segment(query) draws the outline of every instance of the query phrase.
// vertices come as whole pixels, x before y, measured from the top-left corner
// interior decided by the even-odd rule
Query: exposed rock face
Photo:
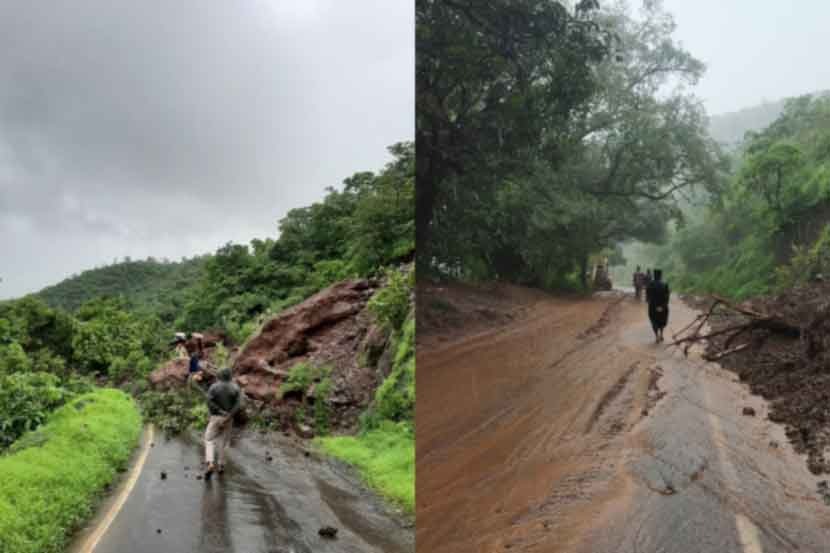
[[[285,365],[292,366],[302,357],[310,357],[319,351],[321,344],[332,345],[331,342],[347,342],[361,330],[352,324],[355,315],[362,311],[373,291],[365,279],[338,283],[322,291],[267,322],[263,327],[260,334],[249,342],[236,360],[235,373],[240,374],[278,369]]]
[[[300,405],[323,401],[331,407],[332,423],[334,427],[347,428],[354,426],[360,413],[367,407],[381,378],[374,367],[376,359],[385,346],[388,336],[373,327],[371,314],[366,311],[366,304],[376,289],[376,284],[366,280],[352,280],[337,283],[271,319],[237,356],[234,366],[234,376],[250,398],[280,412],[283,426],[296,426],[291,415]],[[296,393],[281,397],[280,386],[287,377],[292,367],[301,362],[316,366],[328,365],[332,368],[331,377],[332,385],[326,397],[320,397],[314,382],[304,393]]]

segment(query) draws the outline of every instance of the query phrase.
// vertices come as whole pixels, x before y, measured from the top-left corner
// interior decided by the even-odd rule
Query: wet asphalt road
[[[619,334],[619,345],[644,351],[662,371],[659,387],[665,394],[650,414],[635,427],[628,438],[625,465],[634,493],[606,508],[607,520],[584,537],[590,551],[660,552],[673,553],[737,552],[741,553],[830,552],[830,509],[821,502],[816,493],[817,478],[809,473],[803,457],[792,450],[782,427],[767,420],[768,405],[762,398],[751,394],[735,375],[701,359],[694,351],[686,358],[678,348],[654,345],[650,329],[644,321]],[[672,302],[670,329],[680,330],[696,313],[678,301]],[[743,416],[742,407],[753,407],[757,415]]]
[[[195,436],[168,440],[157,436],[141,475],[132,493],[110,528],[96,548],[94,553],[233,553],[381,552],[398,553],[414,551],[414,532],[411,526],[363,488],[349,469],[313,454],[308,456],[293,442],[282,437],[248,435],[234,438],[226,473],[207,482],[198,479],[203,448]],[[338,528],[337,539],[331,540],[318,536],[318,530],[326,524]],[[168,474],[165,480],[160,477],[162,470]]]

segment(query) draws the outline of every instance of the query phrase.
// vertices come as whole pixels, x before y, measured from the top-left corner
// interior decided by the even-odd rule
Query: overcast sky
[[[822,61],[830,19],[830,2],[825,0],[772,1],[746,0],[664,0],[665,8],[674,15],[677,26],[676,36],[691,53],[707,65],[707,71],[696,92],[703,99],[710,114],[729,112],[760,103],[830,88],[830,65]]]
[[[388,160],[387,145],[414,137],[414,3],[410,0],[252,0],[134,1],[124,2],[75,0],[44,5],[37,2],[0,2],[0,279],[0,299],[41,289],[74,273],[126,256],[172,258],[212,251],[227,241],[246,242],[255,237],[276,237],[278,220],[291,208],[308,205],[356,171],[380,169]]]

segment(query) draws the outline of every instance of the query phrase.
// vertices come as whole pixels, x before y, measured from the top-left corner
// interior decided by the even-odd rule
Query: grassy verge
[[[92,514],[99,494],[113,479],[117,471],[124,467],[137,443],[141,430],[141,418],[135,403],[125,393],[105,388],[82,395],[56,411],[42,427],[25,435],[12,445],[7,455],[0,457],[0,552],[29,553],[56,553],[63,550],[70,533]]]
[[[389,499],[402,506],[410,513],[414,513],[415,491],[415,458],[414,433],[407,423],[396,424],[388,421],[373,429],[356,436],[321,437],[316,441],[326,453],[343,460],[357,467],[367,484]]]

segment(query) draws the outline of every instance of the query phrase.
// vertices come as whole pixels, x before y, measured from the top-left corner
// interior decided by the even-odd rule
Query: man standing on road
[[[226,450],[229,443],[234,417],[241,407],[241,392],[239,388],[231,379],[231,370],[223,367],[218,373],[218,379],[209,389],[207,393],[207,399],[210,418],[205,434],[205,451],[207,466],[205,477],[208,480],[217,469],[216,460],[216,450],[218,446],[218,470],[220,474],[224,472],[226,457]]]
[[[656,268],[653,272],[653,281],[646,287],[646,297],[648,304],[648,313],[656,339],[656,343],[664,342],[663,331],[668,322],[670,290],[668,285],[662,281],[662,271]]]

